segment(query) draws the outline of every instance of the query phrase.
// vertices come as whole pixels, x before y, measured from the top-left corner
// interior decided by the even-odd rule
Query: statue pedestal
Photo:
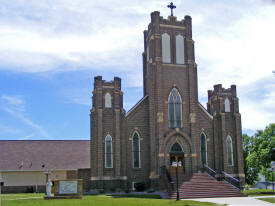
[[[54,196],[46,196],[43,198],[49,200],[52,199],[81,199],[82,197],[82,190],[83,186],[82,179],[72,179],[68,180],[57,180],[53,181],[53,190]]]

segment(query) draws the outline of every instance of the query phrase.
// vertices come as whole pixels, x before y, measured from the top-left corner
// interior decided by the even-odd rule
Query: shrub
[[[130,191],[129,187],[128,189],[127,187],[124,191],[125,193],[129,193]]]
[[[33,193],[34,191],[33,187],[32,186],[28,186],[26,189],[26,193]]]
[[[134,185],[134,186],[136,190],[136,191],[140,192],[145,190],[146,186],[146,184],[143,180],[142,182],[136,182]]]
[[[102,194],[104,193],[104,189],[99,189],[99,193]]]
[[[150,189],[146,192],[151,193],[155,192],[155,190],[154,189]]]
[[[116,190],[115,188],[110,188],[110,190],[113,194]]]

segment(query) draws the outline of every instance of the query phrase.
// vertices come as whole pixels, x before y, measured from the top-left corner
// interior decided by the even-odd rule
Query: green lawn
[[[264,189],[257,189],[253,190],[244,190],[243,193],[246,194],[258,193],[271,192],[275,193],[275,191],[274,190]]]
[[[261,200],[272,203],[275,203],[275,198],[258,198]]]
[[[248,195],[249,196],[264,196],[275,195],[275,191],[273,190],[261,189],[257,189],[255,190],[247,190],[243,191],[243,193]]]
[[[119,197],[114,197],[106,195],[87,195],[83,196],[83,199],[77,200],[78,199],[62,200],[45,200],[38,197],[43,197],[43,194],[12,194],[8,195],[2,195],[2,206],[213,206],[218,204],[204,202],[190,201],[186,200],[182,201],[169,200],[159,199],[141,198],[137,198],[129,197],[131,198]],[[19,199],[20,198],[36,198],[34,199]],[[10,200],[12,199],[16,199],[18,200]]]

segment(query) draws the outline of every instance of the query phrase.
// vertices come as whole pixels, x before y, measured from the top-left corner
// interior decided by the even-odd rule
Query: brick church
[[[197,65],[195,61],[194,42],[192,35],[192,21],[190,15],[179,21],[172,15],[165,19],[156,11],[151,14],[151,21],[144,33],[143,72],[143,82],[144,94],[142,99],[138,102],[126,113],[123,107],[123,92],[121,88],[121,79],[115,76],[113,81],[104,81],[101,76],[94,77],[94,87],[92,99],[92,107],[90,115],[91,135],[91,187],[108,189],[113,188],[131,188],[135,182],[146,182],[146,188],[167,189],[169,182],[169,176],[173,177],[176,169],[175,162],[178,166],[178,175],[183,177],[198,174],[211,173],[218,182],[227,178],[237,181],[240,186],[244,184],[244,168],[243,162],[241,116],[239,112],[239,104],[235,84],[228,88],[223,88],[221,84],[214,85],[214,89],[208,91],[207,110],[198,101]]]

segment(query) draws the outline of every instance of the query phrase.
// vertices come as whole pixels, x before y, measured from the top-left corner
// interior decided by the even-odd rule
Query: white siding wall
[[[13,172],[2,172],[2,182],[3,180],[5,186],[19,186],[38,185],[45,185],[46,177],[44,173],[44,171],[15,171]],[[49,177],[53,180],[60,179],[66,179],[66,171],[53,171],[50,175]]]

